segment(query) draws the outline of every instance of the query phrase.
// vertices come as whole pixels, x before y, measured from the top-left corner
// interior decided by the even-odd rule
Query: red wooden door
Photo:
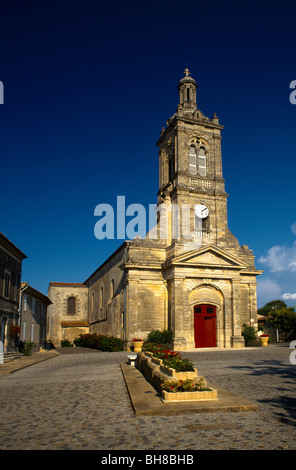
[[[211,305],[198,305],[194,307],[194,322],[195,344],[195,348],[210,347],[216,347],[216,307]]]

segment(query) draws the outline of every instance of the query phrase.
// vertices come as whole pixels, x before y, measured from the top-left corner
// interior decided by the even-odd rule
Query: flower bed
[[[166,391],[170,393],[185,392],[204,391],[208,391],[212,389],[206,387],[205,382],[203,377],[199,377],[201,378],[196,382],[194,382],[190,379],[174,381],[167,380],[162,383],[162,390]]]
[[[147,351],[138,353],[137,357],[136,366],[143,374],[148,382],[152,384],[160,394],[163,400],[168,401],[207,400],[212,400],[217,399],[217,391],[206,386],[205,379],[197,376],[197,369],[193,368],[193,370],[181,372],[177,372],[175,369],[168,367],[163,364],[165,357],[162,359],[154,357],[154,353]],[[161,354],[164,354],[163,350]]]
[[[166,366],[165,367],[162,363],[160,366],[160,371],[166,374],[171,377],[176,378],[180,380],[192,379],[196,377],[197,375],[197,369],[195,369],[192,371],[176,371],[176,369]]]
[[[158,359],[162,360],[162,365],[175,370],[178,372],[195,372],[196,368],[195,370],[193,363],[187,359],[181,357],[180,353],[171,350],[167,348],[165,348],[161,345],[156,345],[147,343],[149,344],[145,344],[145,351],[152,352],[153,356]]]
[[[189,379],[176,381],[164,381],[161,386],[162,388],[162,398],[166,401],[184,401],[217,400],[217,391],[211,388],[205,386],[205,382],[202,376],[199,381],[195,382]]]

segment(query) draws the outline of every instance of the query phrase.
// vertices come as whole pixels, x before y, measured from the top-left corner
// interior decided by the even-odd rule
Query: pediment
[[[224,250],[221,249],[213,245],[208,245],[208,246],[180,255],[172,259],[171,261],[173,265],[183,265],[199,267],[218,268],[223,268],[244,269],[248,266],[242,260]]]

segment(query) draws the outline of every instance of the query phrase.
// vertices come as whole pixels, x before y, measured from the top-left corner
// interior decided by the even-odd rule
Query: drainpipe
[[[23,300],[22,293],[30,286],[27,284],[22,288],[20,289],[19,298],[19,304],[18,315],[19,313],[18,322],[18,326],[21,327],[21,321],[22,305],[22,298]]]

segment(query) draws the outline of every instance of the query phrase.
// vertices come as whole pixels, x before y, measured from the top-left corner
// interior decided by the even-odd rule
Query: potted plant
[[[143,340],[138,338],[134,338],[132,341],[134,352],[141,352],[143,344]]]
[[[263,346],[267,346],[268,344],[269,339],[269,335],[268,334],[264,334],[259,337],[261,342],[262,347]]]
[[[20,333],[20,327],[15,325],[11,325],[9,331],[10,337],[12,338],[16,338]]]

